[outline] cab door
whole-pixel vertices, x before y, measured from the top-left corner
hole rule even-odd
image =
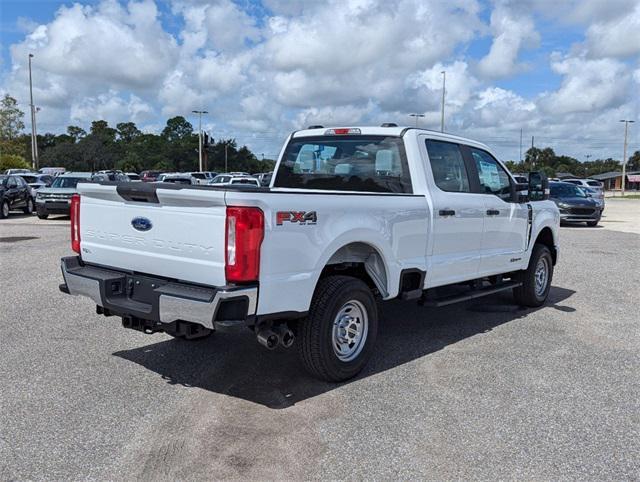
[[[479,271],[481,276],[503,273],[517,268],[521,262],[526,246],[529,210],[526,203],[511,202],[511,183],[514,182],[503,166],[487,151],[469,145],[467,153],[471,158],[477,175],[484,208],[484,227],[482,239],[482,253]]]
[[[466,161],[461,147],[458,143],[422,137],[422,143],[426,148],[428,169],[427,180],[430,185],[430,196],[432,200],[432,221],[431,246],[427,249],[428,257],[427,284],[430,288],[476,278],[480,264],[482,239],[484,220],[484,210],[483,195],[477,193],[477,186],[473,179],[468,160]]]

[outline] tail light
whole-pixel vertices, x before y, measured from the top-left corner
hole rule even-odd
[[[71,198],[70,210],[71,230],[71,247],[74,252],[80,253],[80,195],[74,194]]]
[[[257,281],[259,277],[260,255],[260,249],[264,234],[264,213],[257,207],[226,207],[226,257],[225,274],[228,283],[236,283]]]

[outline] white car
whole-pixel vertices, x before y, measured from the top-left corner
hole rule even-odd
[[[579,179],[565,179],[561,182],[567,182],[583,187],[590,188],[595,191],[599,192],[599,197],[604,197],[603,184],[599,181],[591,179]]]
[[[270,188],[244,190],[235,185],[174,187],[161,183],[143,185],[95,183],[78,184],[79,194],[72,200],[71,247],[78,255],[62,258],[63,292],[92,298],[98,313],[122,317],[123,326],[148,333],[161,332],[188,339],[209,335],[218,328],[243,325],[266,348],[298,346],[302,365],[315,377],[333,382],[355,377],[375,350],[380,302],[394,299],[417,300],[431,306],[440,306],[509,290],[520,305],[538,307],[547,299],[558,255],[559,209],[548,198],[549,184],[541,173],[530,173],[526,191],[484,144],[460,137],[411,127],[378,127],[309,128],[290,134],[274,170]]]
[[[260,183],[258,179],[252,176],[245,175],[220,174],[210,181],[208,184],[214,186],[239,185],[252,186],[259,187]]]

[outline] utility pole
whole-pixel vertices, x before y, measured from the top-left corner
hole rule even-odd
[[[445,104],[446,82],[446,71],[442,70],[441,73],[443,76],[442,94],[441,113],[441,132],[444,132],[444,124],[445,108]]]
[[[229,141],[225,140],[225,152],[225,173],[229,172],[228,171],[228,159],[227,152],[228,142]]]
[[[589,162],[589,160],[592,156],[591,154],[587,154],[585,155],[586,161],[587,162]]]
[[[425,115],[425,114],[412,113],[408,115],[411,117],[414,117],[415,119],[415,127],[418,127],[418,119],[426,116]]]
[[[36,123],[35,119],[36,115],[35,107],[33,101],[32,74],[31,59],[35,56],[29,52],[28,59],[29,76],[30,98],[30,107],[31,117],[32,137],[31,141],[32,149],[32,167],[34,171],[38,169],[38,151],[37,140]]]
[[[208,112],[203,110],[199,111],[200,110],[193,110],[192,113],[198,114],[199,118],[199,127],[198,132],[199,144],[198,148],[199,158],[199,172],[203,172],[203,168],[202,145],[202,114],[208,114]]]
[[[621,120],[619,121],[625,123],[624,140],[623,156],[622,165],[622,174],[621,193],[623,197],[625,194],[626,172],[627,154],[628,125],[629,123],[633,123],[636,121],[630,120]]]
[[[523,162],[522,155],[523,133],[523,130],[521,127],[520,131],[520,135],[519,152],[519,160],[521,164]]]

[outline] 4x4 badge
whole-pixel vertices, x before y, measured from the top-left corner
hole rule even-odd
[[[317,224],[317,215],[316,211],[311,211],[307,212],[303,211],[281,211],[276,213],[276,224],[281,226],[285,222],[298,223],[302,225],[311,224]]]

